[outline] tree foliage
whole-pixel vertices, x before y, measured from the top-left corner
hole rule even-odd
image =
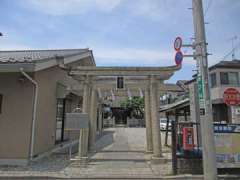
[[[131,113],[133,117],[141,119],[144,117],[144,98],[139,96],[133,96],[132,98],[128,98],[127,100],[121,102],[120,105],[120,106],[124,108],[129,108],[127,109],[131,110]]]

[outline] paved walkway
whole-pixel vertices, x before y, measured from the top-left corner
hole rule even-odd
[[[81,168],[81,176],[88,177],[152,177],[157,177],[171,173],[171,163],[168,163],[160,165],[152,165],[150,162],[150,155],[145,153],[146,140],[145,133],[145,128],[109,128],[104,131],[101,137],[97,140],[95,152],[90,154],[89,165],[85,168]],[[68,171],[73,172],[70,174],[76,174],[76,171],[79,171],[79,169],[72,167]]]
[[[157,178],[171,173],[171,163],[156,165],[150,163],[150,155],[145,154],[145,128],[109,128],[104,131],[101,137],[97,140],[95,152],[90,153],[89,164],[85,167],[76,166],[73,162],[69,161],[68,156],[64,155],[51,155],[53,156],[41,160],[26,167],[0,167],[0,174],[3,176],[13,175],[14,176],[47,176],[58,177],[93,178],[99,177],[104,178],[110,178],[108,177],[116,178],[121,177],[130,178],[134,177],[135,178],[139,177],[144,178]],[[164,149],[165,155],[169,156],[170,152],[168,149]]]
[[[92,153],[91,155],[90,162],[87,168],[81,170],[81,174],[87,175],[91,174],[95,176],[109,176],[113,177],[118,176],[139,176],[144,177],[164,175],[171,173],[171,165],[170,163],[159,165],[151,165],[150,160],[150,155],[145,154],[145,128],[120,128],[112,129],[114,128],[106,130],[101,138],[97,140],[96,149],[97,153]]]

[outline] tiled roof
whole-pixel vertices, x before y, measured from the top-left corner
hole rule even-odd
[[[61,56],[65,57],[73,55],[77,55],[89,51],[88,49],[60,49],[58,50],[28,50],[10,51],[0,51],[0,63],[29,63],[38,61],[43,60],[45,60],[53,58],[57,56]]]
[[[217,68],[235,68],[233,69],[238,68],[239,70],[240,66],[240,60],[234,59],[236,60],[228,61],[221,61],[218,63],[210,67],[209,66],[209,70],[211,70]]]
[[[176,84],[181,87],[184,91],[188,91],[188,86],[185,84],[189,81],[185,80],[178,80]]]
[[[209,71],[219,68],[227,68],[236,69],[240,69],[240,60],[234,59],[236,60],[228,61],[221,61],[216,64],[209,67]],[[193,77],[193,79],[186,82],[185,84],[187,85],[195,81],[196,81],[197,75],[198,74],[195,74],[191,77]]]
[[[165,84],[164,85],[167,90],[167,91],[176,92],[183,92],[183,90],[180,86],[176,84],[167,83]]]
[[[160,107],[160,112],[170,111],[176,109],[176,108],[181,107],[189,106],[190,101],[189,98],[185,98],[185,99],[175,102],[174,103],[165,105]]]

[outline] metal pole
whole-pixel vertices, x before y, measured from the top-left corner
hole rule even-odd
[[[166,126],[165,139],[165,146],[168,146],[168,136],[169,122],[169,115],[166,111],[167,125]]]
[[[171,134],[172,138],[171,136],[172,146],[172,170],[174,175],[178,174],[177,173],[178,166],[177,159],[177,147],[178,137],[177,139],[178,135],[178,113],[176,109],[175,111],[175,121],[172,121],[172,129]]]
[[[200,112],[201,134],[202,138],[203,155],[204,175],[204,180],[217,180],[216,156],[216,152],[214,138],[213,126],[212,107],[210,98],[210,94],[208,80],[208,65],[206,41],[203,10],[202,4],[202,0],[192,0],[193,14],[194,28],[195,32],[196,44],[198,44],[196,47],[196,54],[201,54],[201,56],[197,56],[197,61],[199,66],[200,80],[198,84],[199,93],[201,92],[203,93],[199,94]]]

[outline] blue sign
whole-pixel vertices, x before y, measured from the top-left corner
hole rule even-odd
[[[181,65],[182,64],[183,56],[182,52],[181,51],[177,51],[175,55],[175,61],[176,65]]]
[[[238,124],[214,124],[214,132],[217,133],[240,133],[240,125]]]

